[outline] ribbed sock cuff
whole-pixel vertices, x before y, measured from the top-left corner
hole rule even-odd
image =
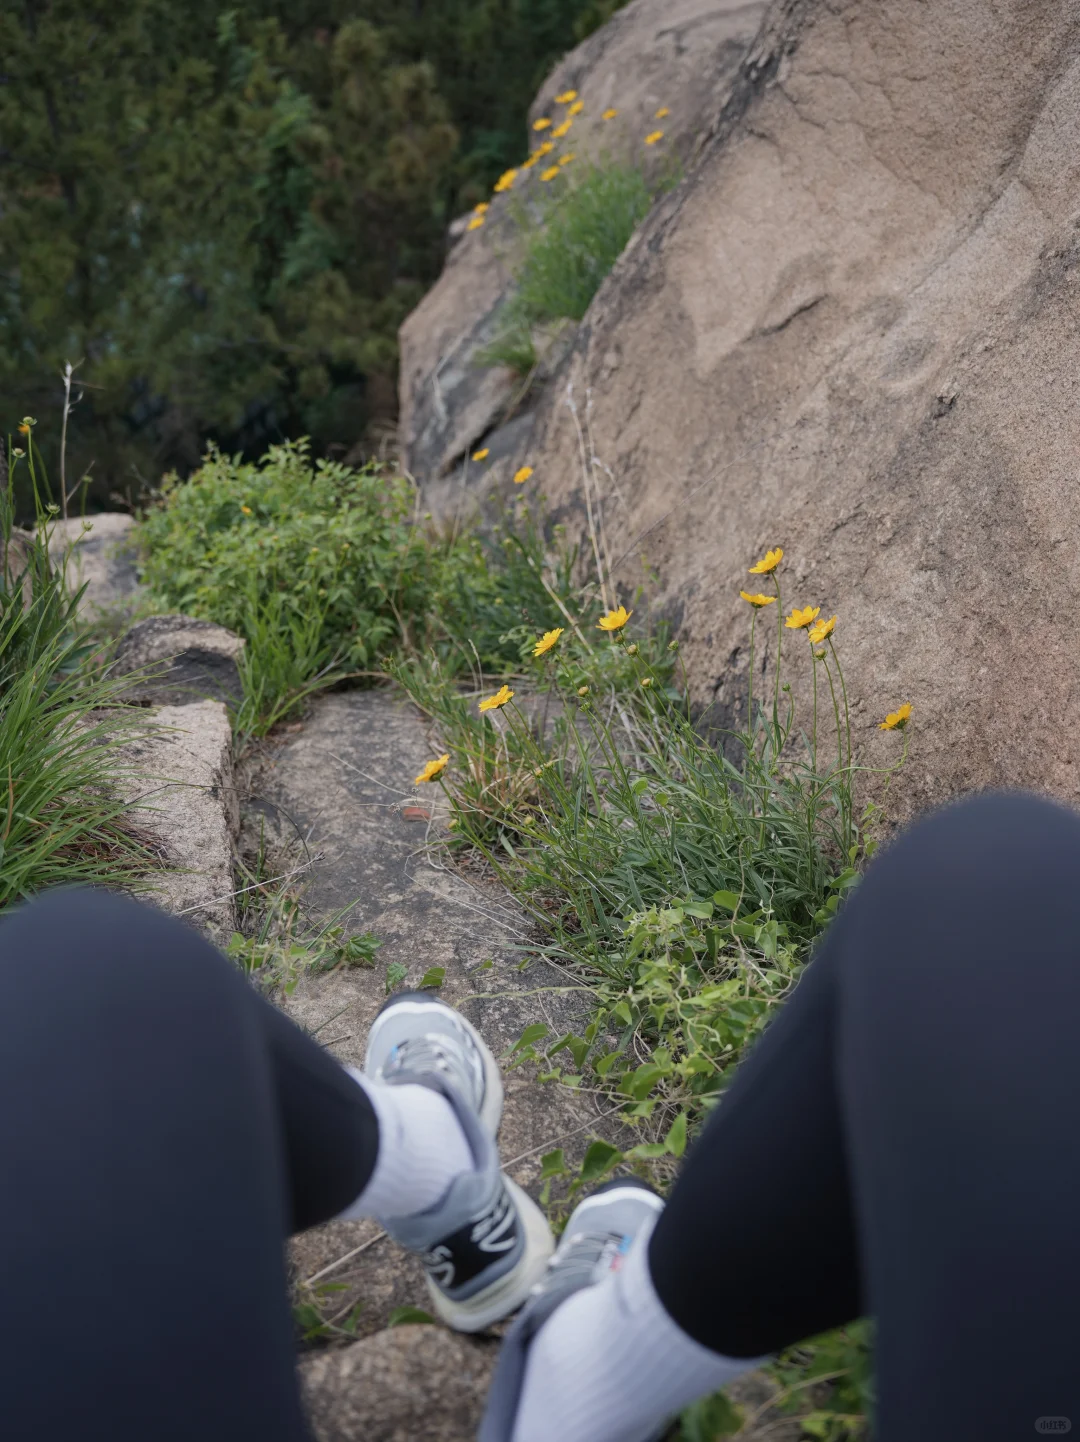
[[[371,1080],[358,1070],[348,1066],[347,1071],[367,1095],[376,1114],[379,1136],[376,1164],[366,1187],[357,1199],[339,1215],[341,1220],[369,1217],[381,1220],[412,1215],[428,1210],[442,1199],[457,1176],[475,1166],[470,1148],[450,1104],[435,1091],[420,1085],[391,1086]]]
[[[539,1332],[531,1347],[513,1442],[652,1442],[666,1421],[695,1400],[717,1390],[762,1360],[731,1359],[710,1351],[684,1333],[665,1310],[651,1281],[647,1253],[648,1234],[638,1236],[624,1266],[596,1286],[582,1291],[561,1305]]]

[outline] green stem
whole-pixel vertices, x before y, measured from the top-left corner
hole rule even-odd
[[[757,607],[753,605],[752,610],[749,661],[749,684],[747,728],[749,745],[752,749],[754,745],[753,702],[754,672],[755,638]]]
[[[846,736],[847,742],[847,768],[850,772],[853,760],[851,736],[850,713],[846,688],[841,666],[832,640],[831,635],[828,640],[829,648],[836,666],[837,674],[840,681],[844,706]]]
[[[775,670],[773,719],[774,747],[778,754],[780,747],[776,744],[779,734],[779,700],[782,648],[783,608],[781,590],[778,576],[775,570],[772,574],[777,596],[778,629],[777,652]]]

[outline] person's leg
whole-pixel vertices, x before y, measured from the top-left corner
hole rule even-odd
[[[99,891],[54,892],[0,920],[0,1167],[0,1434],[40,1438],[224,1442],[257,1435],[261,1442],[291,1442],[307,1435],[298,1400],[283,1254],[285,1235],[342,1214],[395,1216],[428,1208],[473,1162],[449,1102],[426,1086],[388,1086],[348,1072],[252,989],[226,960],[189,928],[157,911]]]
[[[564,1304],[536,1336],[513,1442],[544,1437],[540,1408],[558,1394],[571,1420],[561,1442],[646,1439],[660,1418],[708,1386],[705,1349],[716,1359],[712,1377],[865,1312],[876,1317],[879,1442],[965,1438],[1002,1442],[1031,1433],[1040,1417],[1080,1417],[1075,1298],[1080,1287],[1080,1165],[1074,1140],[1080,1108],[1080,818],[1060,808],[1025,796],[988,796],[964,803],[914,826],[874,864],[794,994],[745,1063],[695,1148],[637,1266]],[[618,1417],[623,1392],[633,1399],[632,1413]]]
[[[279,1095],[260,1008],[243,978],[189,928],[149,909],[101,892],[53,892],[0,921],[0,1324],[0,1433],[52,1442],[75,1437],[104,1442],[229,1442],[258,1435],[260,1442],[294,1442],[307,1436],[298,1395],[283,1253],[290,1218],[284,1134],[308,1156],[307,1142],[278,1120]],[[364,1103],[350,1112],[343,1130],[355,1137],[358,1157],[336,1150],[346,1181],[327,1177],[322,1199],[297,1187],[296,1207],[331,1206],[370,1170],[375,1130]],[[313,1078],[332,1117],[335,1097],[345,1101],[327,1062],[327,1076]]]

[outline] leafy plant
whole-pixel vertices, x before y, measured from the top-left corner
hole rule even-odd
[[[149,730],[142,715],[118,703],[124,683],[109,676],[108,661],[83,639],[76,624],[77,597],[69,594],[65,559],[55,562],[49,548],[49,524],[56,511],[43,501],[45,478],[36,461],[31,420],[22,424],[23,446],[8,445],[6,484],[0,489],[0,907],[52,885],[83,883],[134,884],[159,863],[152,836],[133,819],[140,811],[121,794],[133,776],[122,755],[123,746]],[[38,529],[32,534],[15,530],[12,503],[18,468],[24,464],[29,489],[38,499]]]
[[[559,541],[549,557],[541,520],[524,504],[500,513],[482,531],[440,535],[415,518],[416,497],[410,482],[376,465],[355,469],[326,461],[311,463],[306,442],[273,446],[259,466],[211,450],[202,469],[185,484],[172,477],[139,528],[145,556],[144,576],[158,606],[228,625],[247,640],[240,662],[244,699],[233,720],[239,736],[260,736],[296,710],[311,693],[348,678],[381,679],[383,658],[431,645],[452,672],[465,666],[504,670],[517,666],[536,618],[547,614],[555,599],[570,594],[577,551]]]

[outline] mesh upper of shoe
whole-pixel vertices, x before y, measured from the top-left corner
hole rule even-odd
[[[381,1077],[385,1082],[403,1081],[412,1076],[429,1076],[435,1073],[442,1074],[479,1113],[483,1103],[485,1084],[483,1060],[467,1033],[442,1030],[437,1032],[424,1032],[408,1038],[394,1045],[381,1069]]]

